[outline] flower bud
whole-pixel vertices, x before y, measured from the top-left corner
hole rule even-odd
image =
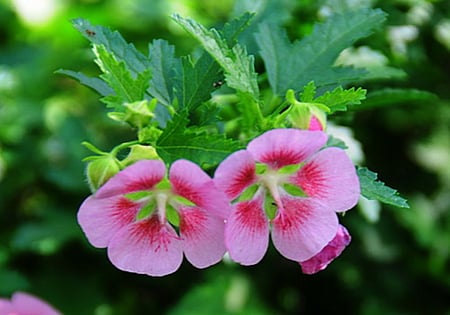
[[[330,111],[328,107],[323,104],[318,103],[300,102],[296,99],[293,90],[288,90],[286,97],[291,104],[287,118],[293,127],[306,130],[319,130],[323,131],[326,126],[326,113]]]
[[[98,189],[105,183],[113,176],[120,171],[120,163],[116,158],[111,155],[103,155],[101,156],[92,157],[92,158],[89,162],[86,169],[86,175],[91,191],[94,192]]]
[[[155,150],[152,146],[146,145],[132,145],[129,153],[126,158],[121,161],[121,164],[125,167],[135,163],[136,162],[140,160],[149,159],[159,159],[159,157]]]
[[[308,274],[313,274],[318,272],[326,268],[334,259],[338,257],[350,242],[351,241],[351,237],[347,230],[343,225],[339,225],[338,231],[336,235],[319,253],[307,260],[300,263],[303,273]]]

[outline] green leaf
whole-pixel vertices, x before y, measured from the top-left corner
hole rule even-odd
[[[174,92],[174,80],[178,72],[180,72],[181,64],[179,59],[175,57],[175,50],[174,46],[168,44],[168,42],[164,40],[154,40],[152,44],[149,48],[149,55],[152,72],[152,77],[148,91],[153,97],[157,98],[160,103],[166,106],[170,106],[173,104]]]
[[[142,100],[144,99],[145,92],[148,86],[150,77],[151,75],[149,70],[146,70],[139,74],[134,78],[127,68],[124,62],[119,60],[103,46],[94,45],[94,51],[97,57],[96,61],[103,73],[100,77],[114,90],[115,94],[113,95],[109,95],[102,99],[109,107],[113,107],[117,110],[123,110],[123,103],[130,103]]]
[[[315,103],[320,103],[325,105],[330,109],[331,113],[338,111],[346,111],[348,105],[356,105],[361,104],[361,100],[364,100],[366,97],[366,90],[361,88],[356,89],[354,88],[346,89],[344,90],[340,85],[332,91],[328,91],[314,100]]]
[[[86,76],[86,75],[80,72],[77,72],[69,70],[68,70],[61,69],[56,71],[56,73],[61,74],[63,74],[73,78],[77,80],[82,84],[91,88],[103,96],[106,96],[114,93],[113,89],[110,88],[105,82],[98,78]]]
[[[166,128],[157,141],[155,147],[159,156],[167,163],[171,163],[178,159],[187,159],[205,168],[214,166],[221,162],[228,155],[240,148],[238,142],[230,139],[226,139],[222,134],[209,134],[195,127],[187,127],[188,120],[185,115],[176,115],[173,120],[169,122]]]
[[[151,67],[149,59],[135,48],[133,44],[127,43],[120,34],[119,32],[115,31],[114,32],[107,28],[102,26],[95,26],[85,19],[80,18],[72,19],[72,23],[79,32],[92,43],[98,46],[102,45],[112,54],[119,60],[126,61],[127,66],[133,75],[136,75],[145,71]]]
[[[285,31],[266,23],[261,23],[256,38],[267,71],[269,82],[276,95],[284,95],[289,88],[299,91],[309,82],[313,80],[317,87],[341,85],[361,78],[367,73],[365,70],[348,67],[333,67],[335,61],[341,51],[353,44],[357,40],[368,36],[385,21],[386,14],[380,10],[366,9],[347,13],[340,15],[334,15],[330,17],[323,24],[316,24],[312,33],[300,41],[290,42]]]
[[[230,47],[227,40],[215,29],[208,30],[194,20],[187,18],[183,18],[176,14],[171,17],[191,35],[200,42],[204,49],[214,58],[224,71],[227,84],[232,88],[238,91],[251,96],[254,100],[258,100],[259,96],[259,90],[257,82],[257,75],[254,69],[254,57],[247,55],[246,50],[238,44]]]
[[[382,182],[377,179],[377,174],[371,171],[364,167],[358,167],[357,172],[360,182],[361,190],[361,194],[368,199],[373,200],[377,200],[384,203],[403,208],[409,208],[409,206],[406,199],[402,198],[395,189],[393,189],[387,186]]]
[[[186,57],[182,58],[182,72],[179,77],[182,79],[178,81],[178,87],[175,92],[181,109],[186,109],[190,111],[194,111],[204,102],[211,98],[211,94],[215,89],[214,84],[223,78],[218,64],[214,61],[210,55],[205,52],[202,54],[198,60],[194,62],[190,57]]]
[[[418,103],[427,104],[431,102],[435,102],[439,99],[436,95],[430,92],[421,90],[413,89],[399,89],[388,88],[368,93],[367,98],[362,105],[361,108],[365,109],[381,107],[389,106],[397,104],[405,103],[409,104],[414,103]]]

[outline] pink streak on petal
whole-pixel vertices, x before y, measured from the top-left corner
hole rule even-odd
[[[182,207],[180,210],[180,236],[182,240],[184,253],[188,261],[197,268],[205,268],[219,262],[223,257],[226,251],[224,240],[224,220],[211,216],[203,209],[196,207]]]
[[[248,187],[256,182],[257,178],[255,170],[255,162],[249,152],[244,150],[242,150],[234,153],[227,157],[218,167],[215,172],[214,181],[217,186],[220,190],[224,191],[228,198],[234,199]]]
[[[141,206],[141,205],[121,196],[116,196],[108,198],[98,199],[90,195],[82,204],[77,215],[78,221],[90,243],[94,246],[100,248],[107,247],[110,240],[121,228],[133,222]]]
[[[257,161],[267,164],[274,169],[278,169],[285,166],[301,163],[322,147],[327,142],[327,136],[324,132],[294,129],[275,129],[267,132],[252,140],[248,145],[247,149]]]
[[[296,261],[304,261],[315,255],[323,249],[331,240],[335,236],[338,226],[338,221],[337,216],[334,212],[329,210],[326,206],[311,198],[299,198],[288,196],[282,196],[281,200],[285,209],[278,209],[278,212],[272,223],[272,241],[279,252],[286,258]]]
[[[114,237],[108,246],[108,256],[112,263],[118,268],[125,271],[154,276],[163,276],[174,272],[180,267],[183,258],[182,247],[182,243],[175,231],[170,225],[161,223],[157,217],[153,217],[130,224],[121,229]]]
[[[303,273],[308,274],[313,274],[318,272],[326,268],[333,260],[339,256],[342,252],[349,244],[351,240],[351,237],[347,230],[344,226],[340,225],[338,231],[335,237],[317,254],[311,258],[307,260],[300,263]]]
[[[17,292],[13,294],[11,300],[13,311],[10,313],[2,313],[0,314],[35,315],[61,315],[61,313],[56,310],[51,306],[42,300],[36,297],[26,293],[21,292]]]
[[[196,205],[207,210],[211,213],[222,218],[226,218],[228,216],[231,209],[228,201],[224,193],[217,189],[212,179],[196,164],[186,160],[177,160],[171,167],[169,174],[169,178],[172,185],[173,192],[187,199]]]
[[[291,182],[301,187],[308,196],[316,198],[325,203],[334,211],[345,211],[355,206],[358,201],[360,193],[360,187],[359,180],[354,165],[342,149],[336,148],[328,148],[319,152],[310,159],[298,172],[298,173],[290,178]]]
[[[163,162],[159,160],[141,160],[122,170],[105,183],[95,194],[96,198],[107,198],[116,195],[129,193],[138,191],[149,190],[162,180],[165,174],[165,166]]]
[[[263,198],[261,197],[248,201],[240,202],[235,205],[230,216],[225,225],[225,241],[231,258],[235,261],[243,265],[253,265],[261,261],[267,250],[269,239],[269,226],[268,219],[263,209]]]

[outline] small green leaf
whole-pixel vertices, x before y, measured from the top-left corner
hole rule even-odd
[[[330,113],[337,111],[346,111],[348,105],[356,105],[361,104],[361,100],[364,100],[366,97],[366,90],[361,88],[356,89],[354,88],[346,89],[344,90],[340,85],[332,91],[328,91],[314,100],[315,103],[320,103],[326,105],[330,109]]]
[[[396,190],[391,188],[387,186],[382,182],[377,179],[377,174],[371,171],[364,167],[357,167],[357,173],[359,177],[361,189],[361,194],[368,199],[373,200],[377,200],[384,203],[403,208],[409,208],[407,200],[400,196]]]

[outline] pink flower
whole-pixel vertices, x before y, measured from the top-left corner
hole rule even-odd
[[[267,251],[270,233],[275,247],[284,257],[298,262],[307,260],[319,253],[335,236],[338,230],[338,221],[336,212],[346,211],[356,205],[360,193],[359,182],[354,166],[343,150],[335,147],[323,148],[327,140],[325,132],[294,129],[276,129],[267,132],[254,139],[248,144],[247,149],[233,153],[220,164],[216,171],[214,180],[218,188],[225,192],[230,200],[234,200],[232,210],[225,227],[225,242],[231,258],[243,265],[252,265],[258,263]]]
[[[166,170],[163,162],[159,160],[141,160],[121,171],[104,184],[94,195],[87,198],[80,207],[78,214],[78,220],[89,241],[93,246],[101,248],[107,247],[109,258],[114,265],[121,270],[155,276],[162,276],[175,272],[182,263],[183,252],[189,262],[198,268],[205,268],[220,261],[226,250],[224,243],[224,220],[231,209],[225,195],[217,190],[211,178],[195,164],[186,160],[177,160],[170,168],[168,180],[164,178]]]
[[[47,303],[36,297],[29,294],[20,292],[17,292],[12,295],[11,300],[4,299],[0,299],[0,315],[61,315],[61,313],[57,311]]]
[[[318,272],[324,269],[336,258],[340,255],[345,248],[351,242],[351,237],[347,230],[344,226],[340,225],[338,231],[336,235],[319,253],[307,260],[300,263],[303,273],[308,274],[313,274]]]

